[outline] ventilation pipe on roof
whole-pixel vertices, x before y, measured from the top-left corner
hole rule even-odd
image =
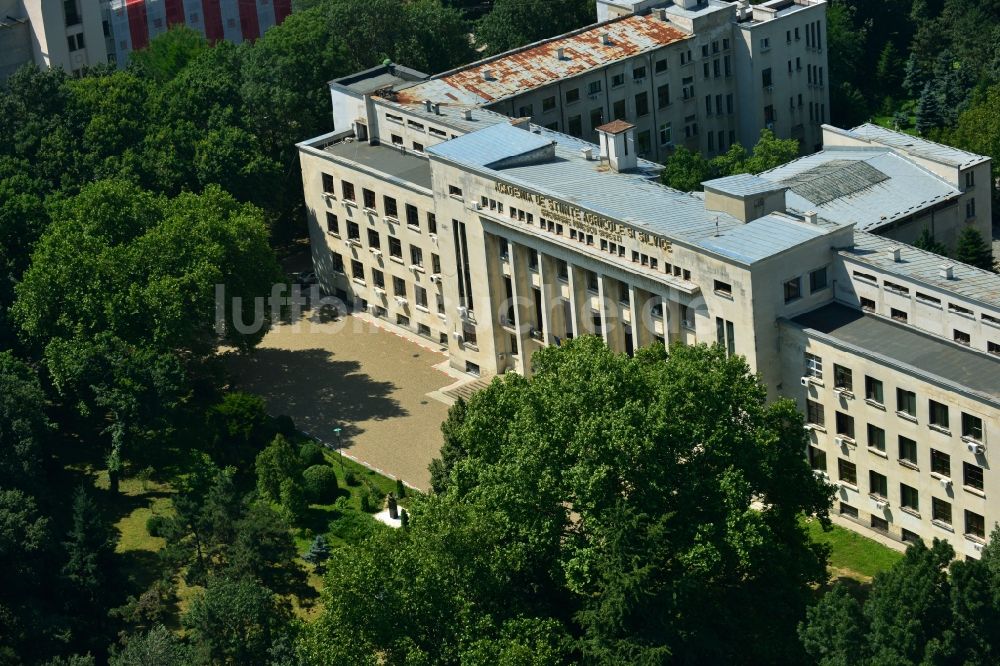
[[[483,80],[488,81],[494,80],[493,79],[493,75],[492,70],[488,69],[484,69],[482,73]]]
[[[939,267],[939,274],[943,279],[950,280],[954,279],[953,266],[952,264],[944,264]]]
[[[606,33],[601,33],[601,41],[602,45],[606,46],[610,46],[612,44],[611,39],[609,34],[605,32]]]
[[[664,8],[660,8],[656,10],[656,14],[659,19],[663,21],[669,21],[668,16],[667,10]]]
[[[561,61],[565,59],[565,51],[564,47],[559,47],[556,49],[556,53],[557,59]]]
[[[440,103],[434,103],[433,106],[433,113],[436,115],[440,115]]]
[[[464,120],[471,121],[473,118],[472,113],[472,109],[464,109],[463,112],[463,116]]]
[[[424,102],[425,109],[428,113],[432,111],[432,104],[431,100],[427,99]]]
[[[894,262],[899,262],[901,259],[901,248],[898,246],[894,246],[889,249],[889,253],[891,258]]]

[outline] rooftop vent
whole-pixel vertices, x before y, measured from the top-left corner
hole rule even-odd
[[[954,266],[951,264],[944,264],[939,267],[939,274],[941,278],[948,280],[954,279],[954,275],[953,270]]]
[[[440,103],[434,103],[433,106],[433,113],[436,115],[440,115]]]
[[[898,246],[894,246],[889,249],[889,254],[894,262],[899,262],[901,259],[901,248]]]
[[[463,112],[463,116],[464,120],[471,121],[473,118],[472,113],[472,109],[464,109]]]
[[[428,99],[424,100],[424,104],[426,112],[431,112],[432,110],[432,101]]]
[[[561,61],[565,59],[565,49],[562,47],[558,47],[556,51],[556,55],[557,59]]]
[[[656,10],[656,14],[659,19],[663,21],[668,21],[668,14],[666,8],[661,8]]]
[[[483,80],[487,81],[491,81],[494,80],[493,74],[492,70],[488,69],[484,69],[482,73]]]
[[[606,33],[601,33],[601,41],[602,45],[606,46],[610,46],[612,44],[611,39],[609,34],[605,32]]]
[[[814,211],[806,212],[804,218],[807,223],[814,225],[816,225],[818,220],[818,214]]]
[[[593,148],[591,147],[585,147],[581,149],[581,154],[584,159],[588,161],[592,161],[594,157]]]

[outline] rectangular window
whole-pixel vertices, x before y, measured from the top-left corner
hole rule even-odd
[[[714,289],[715,293],[730,297],[732,297],[732,284],[718,280],[714,280]]]
[[[582,116],[576,115],[569,118],[568,125],[568,131],[570,135],[577,137],[582,137],[583,132],[582,129]]]
[[[826,288],[828,283],[827,278],[827,268],[825,267],[815,270],[810,273],[810,292],[813,293],[820,291]]]
[[[971,536],[981,539],[985,539],[985,520],[983,516],[967,510],[965,512],[965,534]]]
[[[900,500],[901,506],[914,512],[919,512],[919,493],[917,489],[902,483],[900,485]]]
[[[659,136],[660,144],[665,146],[672,143],[672,130],[670,122],[665,124],[661,124],[659,130]]]
[[[423,267],[423,257],[421,248],[413,245],[410,246],[411,256],[411,265],[419,267]]]
[[[876,303],[874,300],[863,297],[860,297],[860,305],[861,309],[865,312],[874,313],[876,308]]]
[[[871,528],[884,533],[887,533],[889,529],[889,524],[887,520],[879,517],[872,514],[870,517],[870,524]]]
[[[883,385],[882,381],[866,375],[865,380],[865,399],[880,405],[884,404]]]
[[[374,210],[376,206],[376,200],[375,193],[371,190],[363,188],[363,204],[366,209]]]
[[[954,329],[953,334],[953,338],[955,342],[961,344],[965,346],[971,346],[971,337],[969,333],[956,329]]]
[[[347,201],[355,201],[355,192],[354,185],[347,181],[342,181],[341,185],[342,189],[342,194],[343,198]]]
[[[624,85],[625,78],[624,73],[613,74],[611,81],[611,87],[614,88]]]
[[[378,232],[374,229],[368,229],[367,231],[369,248],[374,249],[380,249],[380,236]]]
[[[929,400],[929,421],[931,425],[944,429],[949,429],[949,410],[947,406],[934,400]]]
[[[853,440],[855,435],[854,418],[849,415],[839,411],[836,411],[836,434],[847,437]]]
[[[331,252],[331,260],[332,268],[334,272],[343,274],[344,270],[343,257],[339,253]]]
[[[654,70],[657,73],[661,73],[667,70],[667,58],[657,60],[655,63]]]
[[[373,283],[375,287],[384,289],[384,275],[382,271],[377,269],[372,269],[372,275]]]
[[[852,518],[857,519],[859,515],[858,509],[844,502],[839,502],[839,510],[842,515],[846,515]]]
[[[898,436],[899,460],[909,463],[916,466],[918,461],[917,454],[917,443],[915,440],[902,436]]]
[[[951,525],[952,521],[952,508],[950,503],[935,497],[932,497],[932,520],[948,525]]]
[[[416,207],[410,204],[406,204],[405,207],[407,224],[411,227],[419,228],[419,213]]]
[[[840,389],[850,392],[853,392],[853,374],[851,369],[835,364],[834,365],[834,387]]]
[[[886,437],[885,430],[872,424],[867,424],[867,445],[868,447],[884,453],[886,445]]]
[[[448,190],[449,196],[461,198],[463,195],[462,189],[454,185],[449,185]]]
[[[613,103],[612,108],[612,116],[614,119],[623,120],[626,118],[626,105],[625,100],[618,100]]]
[[[427,213],[428,232],[431,234],[437,234],[436,216],[434,213]]]
[[[896,406],[897,412],[916,418],[916,396],[914,392],[905,390],[897,387],[896,396]]]
[[[603,107],[597,107],[599,108],[592,109],[590,113],[590,121],[591,129],[594,130],[598,127],[604,123],[604,117],[603,115],[604,111]]]
[[[335,235],[339,235],[339,225],[337,216],[333,213],[327,212],[326,215],[326,221],[327,233]]]
[[[402,247],[401,242],[398,238],[390,237],[389,240],[389,244],[390,256],[398,259],[402,259]]]
[[[984,490],[983,468],[977,465],[963,461],[963,484],[968,487],[976,489],[981,491]]]
[[[932,448],[930,451],[931,457],[931,472],[950,478],[951,474],[950,467],[950,455]]]
[[[543,113],[551,111],[555,109],[556,105],[555,96],[549,96],[542,99],[542,109]]]
[[[890,315],[893,320],[898,321],[904,323],[908,321],[908,316],[906,312],[895,308],[890,308]]]
[[[384,196],[383,199],[384,205],[385,215],[392,218],[398,218],[398,212],[396,199],[388,196]]]
[[[838,478],[842,481],[854,486],[857,486],[856,464],[838,457]]]
[[[419,286],[415,286],[415,302],[417,306],[425,308],[427,307],[427,290],[423,287]]]
[[[364,267],[361,262],[356,260],[351,260],[352,268],[352,274],[353,278],[364,281]]]
[[[348,239],[351,240],[360,241],[360,228],[358,224],[349,220],[347,223]]]
[[[887,477],[875,471],[869,471],[869,493],[874,496],[882,498],[886,498],[888,495]]]
[[[784,299],[785,303],[791,302],[801,297],[801,279],[797,277],[784,282]]]
[[[636,115],[640,117],[649,114],[648,95],[645,91],[636,95],[635,96],[635,101]]]
[[[825,419],[824,408],[822,404],[811,400],[807,400],[807,422],[814,425],[823,426],[825,425]]]
[[[805,372],[806,376],[821,380],[823,379],[823,375],[822,358],[818,356],[808,353],[804,353]]]
[[[646,74],[646,66],[640,66],[633,69],[633,80],[639,80],[645,78]]]
[[[983,438],[983,422],[981,418],[962,412],[962,437],[968,439],[978,442],[982,442]]]
[[[323,192],[327,194],[335,194],[335,188],[334,179],[332,175],[323,172],[322,176],[322,180]]]
[[[826,453],[820,448],[810,445],[808,448],[808,458],[811,469],[821,471],[827,471],[827,462]]]
[[[395,296],[406,297],[406,283],[402,278],[393,276],[393,292]]]
[[[580,93],[579,88],[574,88],[567,91],[565,96],[567,103],[572,103],[580,100]]]
[[[762,86],[765,88],[769,88],[773,85],[772,74],[772,68],[765,68],[762,72]]]
[[[602,90],[602,84],[601,80],[597,80],[589,82],[588,87],[588,95],[594,95],[599,94]]]

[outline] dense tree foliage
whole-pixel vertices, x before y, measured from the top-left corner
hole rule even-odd
[[[727,152],[710,160],[706,159],[699,153],[680,147],[666,160],[661,179],[666,185],[682,191],[693,191],[701,189],[701,183],[714,178],[745,173],[757,174],[777,167],[798,157],[798,143],[792,139],[778,139],[771,130],[764,129],[750,154],[738,143],[733,144]]]
[[[587,0],[495,0],[491,10],[479,23],[475,34],[477,42],[485,47],[488,56],[563,33],[594,22],[596,18],[595,4]]]
[[[903,559],[890,570],[875,577],[869,592],[858,595],[842,584],[835,585],[809,612],[798,630],[806,650],[820,666],[835,666],[854,664],[994,664],[1000,656],[1000,531],[995,530],[980,559],[953,561],[954,551],[947,542],[935,540],[930,549],[922,543],[911,546]]]
[[[698,347],[641,350],[634,358],[611,353],[597,338],[584,338],[536,353],[534,377],[506,376],[475,396],[447,428],[460,446],[435,496],[415,507],[409,529],[382,534],[352,550],[336,552],[328,575],[323,616],[309,630],[302,649],[309,662],[375,663],[383,657],[390,663],[484,663],[487,654],[538,655],[533,663],[556,664],[581,659],[603,663],[659,663],[670,658],[694,663],[791,662],[801,656],[793,631],[809,599],[809,586],[825,578],[825,554],[805,537],[797,517],[804,511],[824,517],[829,495],[804,464],[801,418],[790,401],[766,404],[764,392],[741,358],[727,358],[720,348]]]

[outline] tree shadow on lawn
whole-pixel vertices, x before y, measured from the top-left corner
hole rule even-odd
[[[349,449],[350,439],[365,431],[356,424],[371,420],[383,420],[409,414],[390,394],[397,388],[392,382],[378,381],[362,371],[359,362],[334,359],[329,351],[319,348],[299,350],[260,348],[249,355],[227,354],[226,360],[239,388],[263,396],[272,415],[286,414],[293,419],[297,427],[335,446],[333,428],[342,427],[341,437],[344,447]]]

